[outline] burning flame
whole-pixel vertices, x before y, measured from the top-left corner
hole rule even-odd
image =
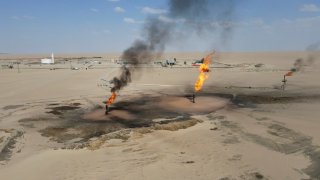
[[[196,82],[194,86],[195,92],[196,92],[200,91],[203,85],[205,80],[209,77],[207,73],[209,72],[209,65],[211,61],[212,57],[214,53],[213,51],[212,53],[211,53],[205,57],[204,62],[200,65],[199,70],[200,73]]]
[[[293,74],[292,70],[291,72],[290,70],[289,72],[284,75],[287,76],[292,76]]]
[[[116,94],[115,92],[112,92],[112,95],[111,95],[106,103],[108,106],[112,104],[115,100],[117,95]]]

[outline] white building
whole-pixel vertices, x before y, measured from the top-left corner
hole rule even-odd
[[[44,64],[54,64],[54,55],[52,52],[51,57],[51,59],[47,58],[41,59],[41,63]]]

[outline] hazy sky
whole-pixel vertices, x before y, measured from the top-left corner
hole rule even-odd
[[[167,0],[0,0],[0,52],[5,53],[93,53],[121,52],[132,44],[134,40],[142,36],[141,30],[146,17],[151,16],[155,17],[160,16],[165,17],[168,10]],[[233,30],[227,42],[221,43],[218,39],[203,37],[194,37],[169,44],[166,51],[205,51],[213,48],[225,51],[272,51],[303,50],[309,45],[320,41],[320,0],[235,0],[234,19],[232,23]]]

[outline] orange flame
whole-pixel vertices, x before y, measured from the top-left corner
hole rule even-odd
[[[117,96],[115,92],[112,92],[112,94],[109,98],[106,104],[109,105],[110,105],[115,101],[116,97]]]
[[[200,65],[199,70],[200,73],[196,82],[194,86],[195,92],[196,92],[200,91],[203,85],[205,80],[209,77],[207,73],[209,72],[209,65],[211,61],[212,57],[214,53],[213,51],[212,53],[211,53],[205,57],[203,64]]]
[[[290,70],[289,72],[284,75],[287,76],[292,76],[293,74],[292,70],[291,72]]]

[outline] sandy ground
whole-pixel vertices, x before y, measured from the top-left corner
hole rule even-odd
[[[320,179],[320,121],[320,88],[318,60],[289,77],[285,92],[279,89],[284,74],[290,69],[297,58],[306,58],[311,55],[319,59],[319,54],[304,52],[283,52],[281,53],[218,53],[215,57],[209,77],[202,91],[196,95],[196,103],[192,103],[190,99],[193,85],[198,75],[198,71],[190,65],[191,61],[204,55],[204,53],[175,53],[167,54],[163,57],[177,57],[179,64],[171,68],[154,65],[140,67],[135,73],[133,82],[120,93],[108,116],[104,115],[103,103],[110,94],[108,81],[118,73],[120,65],[114,64],[110,59],[120,57],[116,54],[102,56],[102,63],[86,70],[87,66],[75,61],[71,63],[63,63],[52,66],[28,65],[28,61],[36,61],[36,56],[29,55],[25,61],[22,56],[1,55],[1,65],[20,59],[20,74],[17,69],[0,68],[0,179],[225,179]],[[70,64],[79,67],[79,70],[70,70]],[[60,58],[73,56],[56,55]],[[187,65],[182,64],[187,60]]]

